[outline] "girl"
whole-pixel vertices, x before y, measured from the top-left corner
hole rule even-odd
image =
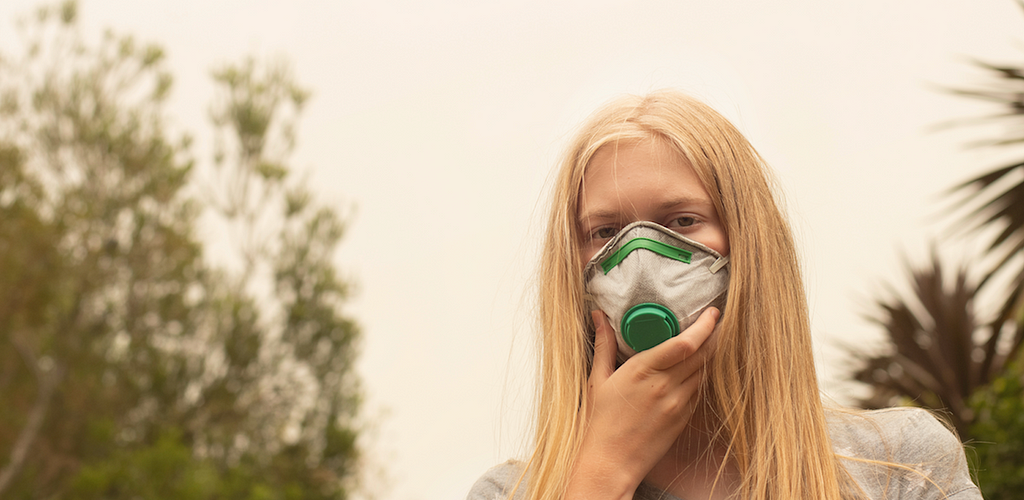
[[[557,178],[540,273],[541,367],[534,451],[526,462],[511,461],[489,470],[472,488],[469,499],[711,499],[982,498],[968,475],[963,449],[955,436],[923,410],[895,410],[868,413],[825,409],[820,399],[813,362],[806,300],[790,230],[774,199],[766,166],[750,144],[728,121],[707,106],[675,91],[659,91],[646,96],[620,98],[592,115],[572,142]]]

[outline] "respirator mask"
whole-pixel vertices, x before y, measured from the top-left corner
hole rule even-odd
[[[729,280],[729,260],[706,246],[655,223],[640,221],[628,225],[609,241],[587,264],[583,273],[585,299],[590,310],[599,309],[606,314],[616,334],[620,361],[677,335],[694,323],[701,313],[711,305],[722,309],[725,304]]]

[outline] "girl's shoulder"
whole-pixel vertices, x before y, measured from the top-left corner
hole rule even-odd
[[[943,454],[956,453],[963,455],[961,443],[951,429],[937,419],[931,412],[918,408],[894,408],[870,411],[846,409],[826,409],[826,417],[833,446],[838,454],[877,460],[897,461],[902,463],[923,461],[935,457],[936,453]]]
[[[928,411],[917,408],[895,408],[871,411],[836,409],[825,410],[833,448],[850,477],[872,498],[896,498],[909,494],[914,498],[982,498],[970,477],[963,446],[954,432]]]
[[[523,475],[525,464],[519,460],[509,460],[491,468],[478,479],[470,489],[467,500],[506,500]],[[516,493],[515,499],[525,498],[526,480]]]

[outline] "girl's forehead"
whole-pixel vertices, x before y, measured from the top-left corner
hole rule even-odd
[[[669,142],[663,139],[651,138],[643,140],[625,140],[608,143],[598,148],[583,167],[581,183],[584,190],[588,185],[613,178],[622,178],[655,177],[673,172],[680,169],[692,171],[692,166],[685,156],[681,153]]]
[[[600,149],[592,157],[584,174],[580,196],[580,208],[585,211],[597,209],[602,210],[624,205],[658,203],[669,198],[707,198],[707,192],[690,163],[675,148],[663,141],[644,141],[622,144],[616,148]]]

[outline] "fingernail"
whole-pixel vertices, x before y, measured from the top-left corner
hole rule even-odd
[[[601,311],[597,310],[592,310],[594,311],[591,311],[592,320],[596,326],[600,321],[600,317]]]
[[[720,317],[721,313],[717,308],[711,307],[713,308],[710,308],[713,318],[716,322]]]

